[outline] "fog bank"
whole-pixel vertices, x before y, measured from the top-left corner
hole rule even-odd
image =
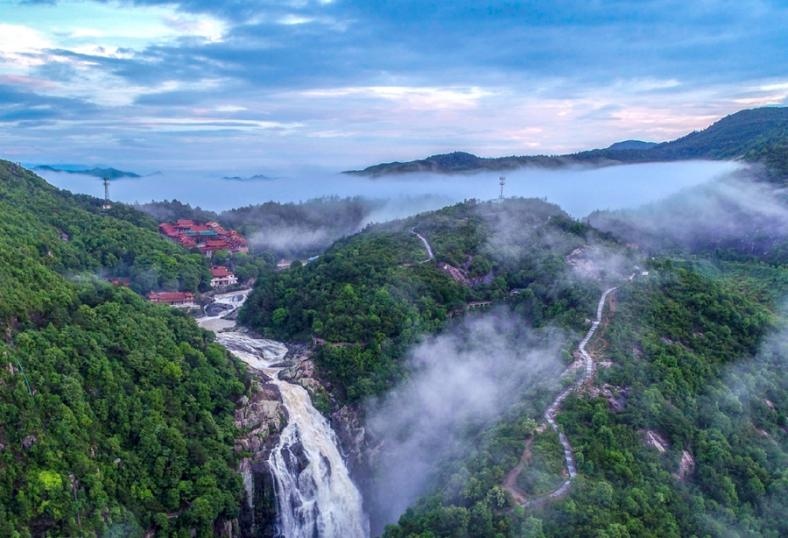
[[[500,311],[469,320],[440,335],[429,337],[411,351],[409,360],[410,378],[380,400],[368,403],[367,424],[370,437],[378,447],[373,490],[367,500],[373,521],[373,530],[380,530],[384,524],[395,522],[403,511],[429,488],[439,465],[448,458],[457,457],[467,453],[480,429],[492,425],[523,398],[528,389],[555,384],[563,368],[559,351],[566,338],[557,331],[528,329],[519,319]]]
[[[757,182],[745,171],[722,177],[716,181],[683,190],[660,201],[630,210],[593,213],[589,218],[589,223],[599,230],[606,231],[648,250],[659,251],[674,249],[686,249],[694,252],[718,249],[745,255],[755,255],[775,262],[784,261],[786,240],[788,236],[788,191],[767,183]]]
[[[498,176],[506,176],[505,195],[510,196],[537,197],[556,203],[575,217],[584,216],[596,209],[617,209],[642,205],[665,197],[681,189],[706,182],[742,168],[742,164],[722,161],[686,161],[682,162],[636,164],[594,168],[569,167],[559,170],[528,168],[498,173],[481,173],[469,175],[454,175],[416,174],[400,176],[387,176],[374,179],[317,171],[296,174],[268,173],[277,179],[239,181],[219,179],[228,175],[248,176],[260,171],[239,171],[229,174],[225,171],[174,171],[133,179],[112,180],[110,191],[112,199],[129,203],[168,199],[176,199],[207,209],[218,211],[269,201],[296,202],[324,196],[358,196],[389,201],[388,209],[375,218],[384,219],[397,218],[440,207],[469,198],[488,199],[496,198],[499,193]],[[103,191],[102,181],[95,177],[42,171],[42,176],[58,187],[102,197]]]

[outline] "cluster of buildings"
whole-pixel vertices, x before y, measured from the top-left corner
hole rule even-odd
[[[217,222],[213,221],[202,223],[187,219],[180,219],[172,223],[168,222],[159,224],[159,229],[162,234],[179,244],[184,248],[197,250],[208,257],[212,256],[214,252],[222,250],[232,253],[249,253],[247,240],[235,230],[227,230]],[[192,307],[198,306],[195,301],[195,296],[192,292],[170,291],[152,291],[147,294],[148,300],[155,303],[165,304],[173,306]],[[223,289],[238,284],[238,278],[228,267],[221,265],[213,265],[211,269],[210,287],[214,289]],[[128,285],[120,281],[125,279],[115,278],[111,282],[116,285]]]
[[[153,303],[166,304],[171,306],[190,307],[194,307],[198,306],[195,299],[195,294],[191,292],[173,291],[152,291],[147,294],[147,299]],[[237,284],[238,280],[235,274],[225,266],[213,266],[211,269],[211,277],[210,286],[215,289],[223,289]],[[124,283],[115,283],[123,279],[117,278],[112,280],[112,283],[116,285],[124,285]]]
[[[188,249],[197,249],[203,254],[210,257],[216,251],[223,250],[233,253],[248,253],[249,250],[247,240],[236,231],[223,228],[218,222],[210,221],[204,224],[187,219],[180,219],[173,223],[163,223],[158,226],[161,233]]]

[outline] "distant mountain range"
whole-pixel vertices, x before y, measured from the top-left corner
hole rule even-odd
[[[261,174],[256,174],[249,176],[244,177],[242,176],[226,176],[222,177],[223,180],[238,181],[244,182],[249,181],[267,181],[277,179],[272,177]]]
[[[725,117],[703,130],[694,132],[672,141],[659,143],[630,140],[619,142],[605,148],[564,155],[511,156],[494,158],[485,158],[464,152],[435,155],[415,161],[383,163],[343,173],[370,177],[421,172],[448,174],[511,170],[529,166],[553,168],[579,164],[597,166],[628,163],[669,161],[696,159],[741,159],[751,162],[763,162],[772,174],[782,177],[788,175],[788,107],[767,107],[741,111]]]
[[[48,165],[35,165],[32,170],[41,171],[45,171],[85,175],[93,176],[101,178],[106,178],[112,180],[126,177],[131,178],[137,178],[142,177],[138,174],[133,172],[120,170],[110,167],[105,168],[99,167],[91,167],[84,165],[73,165],[69,164],[57,165]]]

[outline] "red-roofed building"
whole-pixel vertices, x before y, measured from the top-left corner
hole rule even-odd
[[[166,304],[174,306],[190,305],[194,304],[194,294],[189,292],[167,291],[154,292],[152,291],[148,293],[147,297],[152,303]]]
[[[211,274],[212,276],[210,284],[212,288],[222,288],[237,284],[239,279],[225,266],[213,266],[211,269]]]
[[[197,245],[196,241],[192,238],[187,236],[180,236],[178,239],[181,245],[185,248],[195,248]]]
[[[242,252],[247,254],[249,250],[246,239],[236,231],[223,228],[218,222],[210,221],[204,224],[187,219],[180,219],[173,223],[161,223],[158,228],[162,234],[175,241],[185,248],[190,249],[198,249],[209,258],[216,250],[226,250],[232,253]]]

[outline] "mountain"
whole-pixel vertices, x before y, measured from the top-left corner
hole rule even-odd
[[[606,150],[638,150],[649,149],[659,144],[655,142],[649,142],[637,140],[627,140],[625,141],[617,142],[609,146]]]
[[[238,181],[242,182],[247,181],[268,181],[276,179],[272,177],[261,174],[256,174],[249,176],[223,176],[222,178],[223,180]]]
[[[112,180],[126,177],[131,178],[137,178],[142,177],[138,174],[133,172],[119,170],[111,167],[106,168],[96,167],[90,167],[83,165],[36,165],[33,169],[37,171],[47,171],[72,174],[88,175]]]
[[[417,161],[385,163],[371,166],[362,170],[346,171],[346,174],[375,177],[379,177],[384,175],[413,173],[417,172],[449,174],[478,172],[483,170],[492,171],[498,171],[511,170],[530,165],[551,168],[559,167],[571,163],[562,157],[540,156],[514,156],[495,158],[485,158],[464,152],[453,152],[453,153],[433,155]]]
[[[741,111],[725,117],[703,130],[694,132],[675,140],[658,144],[631,140],[617,143],[605,148],[558,156],[515,156],[495,158],[483,158],[467,153],[459,152],[432,156],[418,161],[384,163],[345,173],[371,177],[418,172],[440,173],[444,174],[510,170],[528,166],[555,168],[574,164],[593,165],[604,165],[641,162],[653,162],[695,159],[741,159],[764,164],[772,175],[779,178],[788,176],[788,107],[768,107]]]
[[[236,402],[247,390],[245,369],[183,313],[149,303],[133,290],[108,284],[100,276],[126,276],[138,292],[161,287],[192,289],[207,285],[209,274],[205,258],[187,253],[161,237],[148,217],[118,204],[109,211],[101,211],[101,201],[59,190],[34,174],[8,161],[0,162],[0,402],[0,536],[141,536],[146,533],[209,536],[215,526],[237,516],[243,492],[233,445],[236,432],[233,420]]]

